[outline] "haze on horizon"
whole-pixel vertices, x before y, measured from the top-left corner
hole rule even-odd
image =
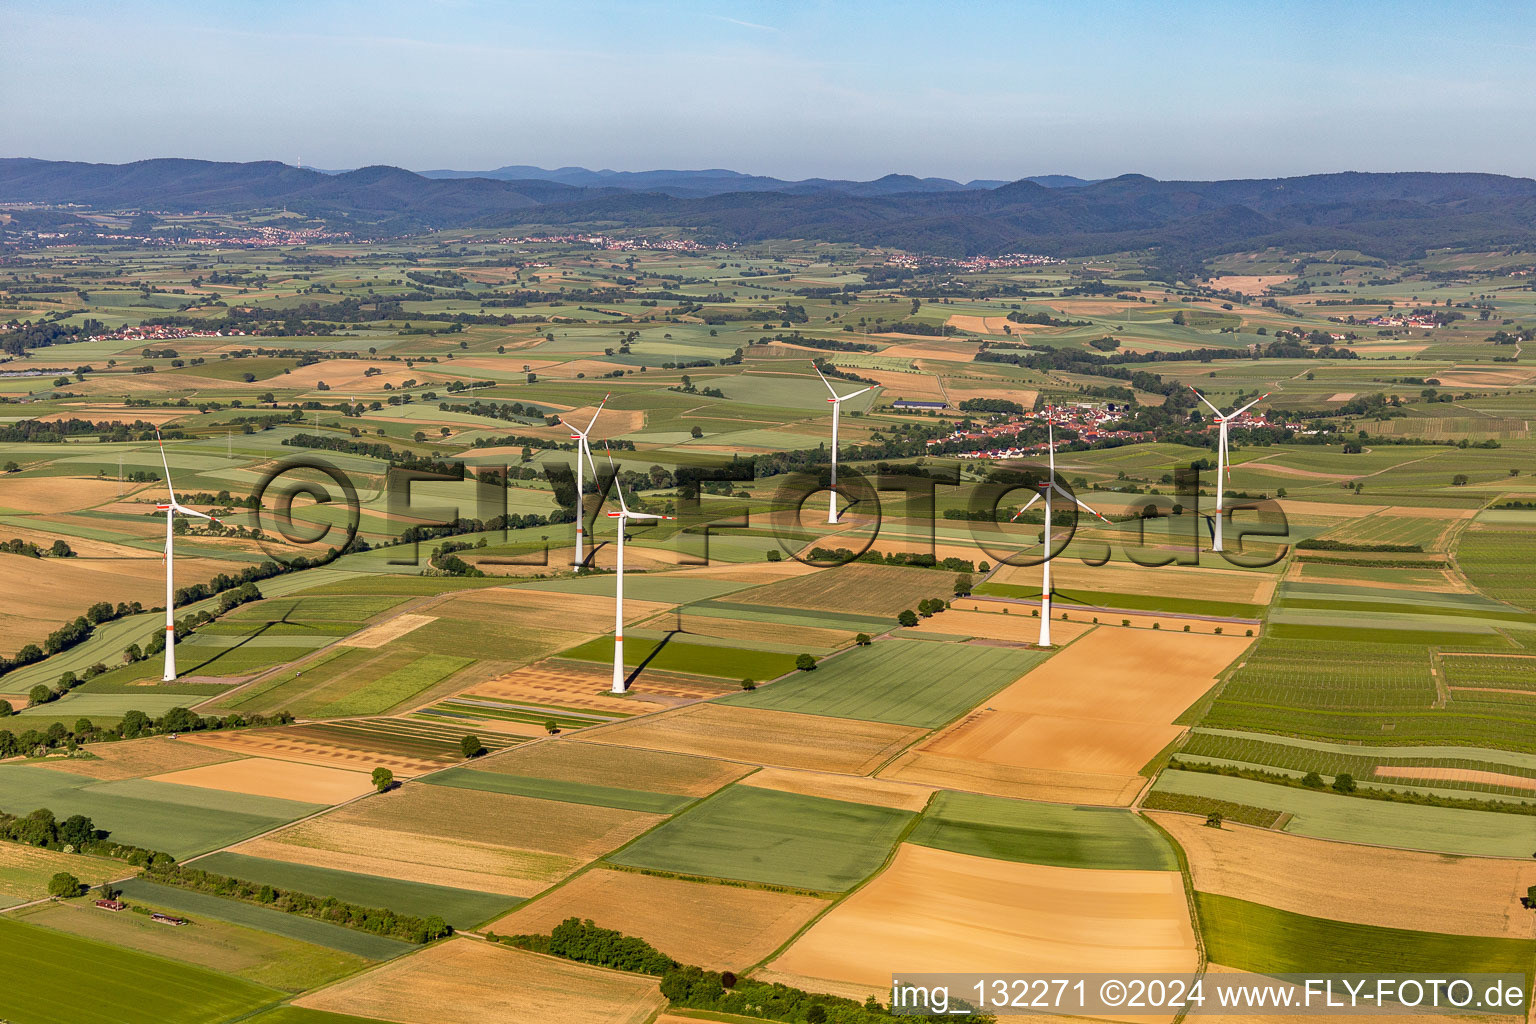
[[[734,0],[656,4],[571,0],[567,4],[326,0],[219,6],[173,0],[106,6],[76,0],[14,0],[0,8],[0,32],[9,42],[0,70],[0,155],[111,162],[170,156],[223,160],[273,159],[335,169],[381,163],[416,169],[486,170],[509,164],[625,170],[719,167],[786,178],[874,178],[894,172],[968,180],[1059,173],[1099,179],[1133,171],[1165,179],[1269,177],[1343,170],[1482,171],[1527,176],[1536,164],[1536,141],[1525,128],[1536,114],[1528,67],[1536,42],[1536,8],[1511,3],[1339,5],[1318,2],[1152,5],[1110,2],[1072,9],[1052,3],[868,4]]]

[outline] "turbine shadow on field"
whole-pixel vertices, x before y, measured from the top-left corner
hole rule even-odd
[[[635,667],[625,680],[625,689],[630,688],[635,682],[650,662],[656,658],[659,654],[676,635],[683,631],[680,621],[676,628],[669,630],[666,634],[650,653]]]

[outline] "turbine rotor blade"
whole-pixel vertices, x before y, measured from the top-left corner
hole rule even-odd
[[[607,401],[611,396],[611,392],[604,397],[595,411],[586,431],[583,432],[583,436],[590,432]]]
[[[604,445],[608,460],[612,471],[615,490],[618,497],[623,515],[628,516],[633,514],[628,510],[623,495],[622,486],[619,480],[617,469],[611,454],[611,450],[605,440]]]
[[[1040,500],[1043,495],[1042,493],[1037,493],[1011,517],[1010,522],[1015,521],[1026,511],[1038,501]]]
[[[1198,391],[1191,386],[1186,385],[1196,396],[1220,419],[1222,415],[1219,410]]]
[[[170,494],[172,503],[175,504],[175,496],[172,484],[162,438],[157,427],[155,429],[156,437],[162,459],[162,463],[165,471],[165,478],[168,491]]]
[[[1058,484],[1053,483],[1052,488],[1063,497],[1073,502],[1093,515],[1107,523],[1108,519],[1071,493],[1067,491]]]
[[[1234,418],[1244,412],[1266,399],[1272,393],[1265,393],[1246,405],[1230,414],[1227,418]]]
[[[815,360],[812,360],[813,369],[832,395],[834,401],[840,401],[835,391],[830,383],[820,370]]]

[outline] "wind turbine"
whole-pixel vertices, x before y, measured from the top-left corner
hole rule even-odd
[[[166,534],[164,556],[166,575],[166,589],[165,604],[166,624],[164,670],[162,681],[174,681],[177,677],[174,652],[175,644],[173,562],[173,520],[178,513],[205,519],[218,525],[219,520],[209,515],[180,505],[175,496],[162,439],[156,427],[156,435],[165,472],[165,479],[170,498],[169,503],[157,504],[157,509],[166,512]]]
[[[839,397],[825,376],[821,372],[814,359],[812,365],[832,396],[827,400],[833,404],[831,452],[831,485],[828,524],[837,524],[838,518],[836,485],[837,481],[838,431],[841,403],[873,389],[872,385]]]
[[[1230,468],[1228,450],[1228,430],[1229,422],[1268,397],[1270,393],[1266,393],[1234,412],[1224,415],[1197,390],[1190,386],[1190,390],[1214,413],[1219,426],[1217,495],[1214,523],[1212,527],[1213,543],[1212,552],[1223,552],[1223,523],[1224,493]]]
[[[628,520],[673,520],[677,517],[632,511],[628,509],[624,499],[616,468],[605,442],[605,448],[614,476],[615,490],[619,499],[620,511],[607,513],[608,517],[618,520],[615,628],[613,676],[611,693],[622,694],[626,692],[623,656],[623,637],[624,621],[623,610],[624,542]],[[593,471],[596,478],[595,464]]]
[[[1011,518],[1015,521],[1043,496],[1045,503],[1044,539],[1045,549],[1045,558],[1043,564],[1042,600],[1038,647],[1047,648],[1052,646],[1050,634],[1052,581],[1051,583],[1053,493],[1058,494],[1102,520],[1109,521],[1057,483],[1054,459],[1054,441],[1052,411],[1047,409],[1048,432],[1049,476],[1042,489]]]
[[[575,563],[578,567],[584,563],[584,555],[583,546],[585,515],[582,480],[582,458],[584,454],[590,464],[592,459],[588,440],[588,436],[611,393],[606,395],[597,408],[585,431],[565,422],[562,416],[561,422],[572,429],[571,439],[578,441],[578,451],[576,481],[576,509],[577,513],[575,545]],[[594,465],[594,481],[597,476]]]

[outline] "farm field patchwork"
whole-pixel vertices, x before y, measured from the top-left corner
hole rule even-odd
[[[911,843],[979,857],[1066,867],[1117,870],[1178,870],[1178,862],[1163,837],[1132,812],[1112,808],[1062,806],[947,791],[938,793],[907,841]]]
[[[736,760],[745,763],[863,775],[871,773],[927,731],[919,728],[832,718],[726,705],[711,702],[587,732],[584,739],[596,742]]]
[[[1146,784],[1140,769],[1184,731],[1173,722],[1211,687],[1217,675],[1250,645],[1246,638],[1132,630],[1100,627],[1076,640],[947,729],[917,746],[881,772],[883,777],[1004,796],[1068,802],[1128,805]]]
[[[1409,930],[1428,924],[1451,934],[1536,939],[1536,919],[1518,901],[1536,881],[1536,865],[1511,859],[1457,857],[1321,840],[1232,824],[1210,829],[1199,816],[1157,812],[1149,817],[1172,835],[1187,856],[1194,888],[1204,893],[1228,896],[1303,915],[1324,907],[1332,920]],[[1350,878],[1349,886],[1338,886],[1340,877]]]
[[[956,972],[1005,971],[1008,964],[1029,963],[1032,971],[1095,971],[1190,972],[1197,963],[1196,945],[1180,875],[1173,871],[1087,870],[988,859],[904,843],[888,868],[829,912],[756,976],[760,978],[858,999],[889,992],[892,964],[923,964],[923,970]]]

